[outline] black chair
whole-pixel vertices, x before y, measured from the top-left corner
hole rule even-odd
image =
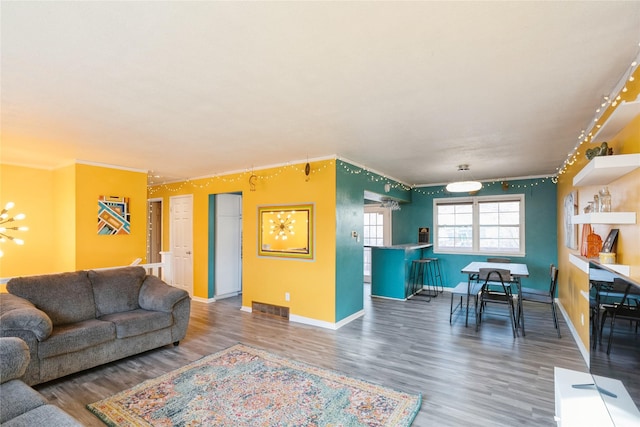
[[[487,258],[487,262],[500,263],[511,263],[511,259],[509,258],[491,257],[493,258]]]
[[[511,323],[513,336],[515,339],[517,335],[516,322],[516,314],[514,300],[511,288],[510,277],[510,271],[505,269],[485,268],[479,269],[479,279],[482,285],[479,295],[479,306],[476,325],[476,332],[482,320],[482,316],[485,311],[487,304],[493,304],[506,305],[509,310],[509,316]]]
[[[466,300],[463,298],[474,298],[474,316],[477,318],[478,297],[482,284],[477,281],[477,274],[474,278],[470,278],[468,282],[459,282],[455,287],[451,289],[450,318],[450,324],[452,323],[453,315],[458,309],[466,314],[466,309],[464,304]],[[458,297],[461,298],[454,308],[454,300]]]
[[[608,316],[611,318],[610,322],[609,335],[607,347],[607,355],[609,355],[611,350],[614,333],[616,325],[616,321],[621,320],[629,320],[634,327],[637,334],[640,321],[640,294],[638,290],[632,287],[630,283],[619,281],[615,278],[610,292],[621,294],[622,298],[619,302],[615,302],[611,304],[602,304],[603,313],[601,323],[601,337],[602,335],[602,330]]]
[[[523,287],[520,291],[520,297],[524,303],[524,301],[547,304],[551,306],[554,325],[557,331],[558,338],[562,338],[561,337],[555,304],[555,297],[557,286],[558,270],[552,263],[550,269],[550,281],[549,288],[545,290],[532,288],[527,288]]]

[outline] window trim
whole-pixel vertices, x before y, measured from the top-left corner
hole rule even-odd
[[[522,192],[517,194],[480,196],[437,198],[433,198],[433,227],[434,231],[433,246],[433,253],[463,255],[504,256],[522,257],[526,256],[526,245],[525,238],[526,232],[525,209],[525,196]],[[516,252],[494,251],[483,251],[479,249],[479,237],[480,233],[479,218],[479,204],[489,202],[505,202],[508,201],[515,201],[520,203],[519,220],[520,225],[519,229],[520,249]],[[438,235],[439,231],[438,220],[438,205],[457,205],[466,203],[471,203],[473,207],[472,232],[472,248],[455,250],[450,248],[442,249],[438,246]]]

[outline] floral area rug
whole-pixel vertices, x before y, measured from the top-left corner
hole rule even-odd
[[[203,358],[182,368],[143,383],[86,407],[109,426],[225,426],[231,427],[314,426],[350,427],[363,426],[410,426],[421,406],[421,395],[404,393],[281,357],[261,350],[239,344]]]

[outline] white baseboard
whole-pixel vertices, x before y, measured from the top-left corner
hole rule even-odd
[[[336,323],[329,322],[297,315],[289,315],[289,321],[304,324],[323,328],[327,329],[336,330],[343,326],[360,317],[364,316],[364,310],[361,310]],[[242,306],[240,310],[245,312],[252,313],[252,307]]]
[[[578,347],[585,361],[587,367],[589,367],[590,356],[589,351],[584,345],[578,333],[570,319],[566,311],[557,298],[556,301],[557,305],[571,332],[572,336]]]

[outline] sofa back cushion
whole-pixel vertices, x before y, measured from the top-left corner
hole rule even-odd
[[[34,276],[12,278],[7,284],[7,291],[30,301],[39,309],[43,311],[49,316],[54,326],[77,322],[92,319],[96,317],[95,305],[93,291],[86,271],[73,272]]]
[[[96,305],[96,316],[99,317],[110,314],[134,310],[139,308],[138,299],[141,285],[146,276],[146,272],[144,268],[140,267],[126,267],[114,269],[95,271],[89,271],[88,275],[93,287],[93,293]]]

